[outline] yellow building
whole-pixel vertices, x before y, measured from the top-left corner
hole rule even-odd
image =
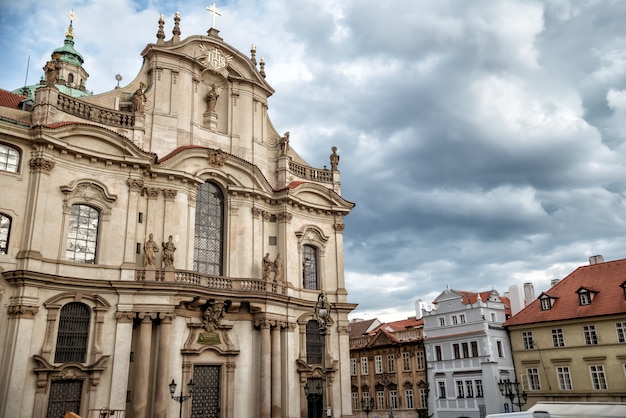
[[[626,402],[626,260],[604,262],[600,256],[590,258],[590,265],[580,267],[555,285],[504,324],[509,330],[517,378],[528,397],[527,408],[541,401],[589,402],[594,401]]]

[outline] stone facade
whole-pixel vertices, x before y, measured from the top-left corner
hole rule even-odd
[[[0,317],[0,416],[28,418],[73,411],[83,416],[95,416],[105,408],[128,418],[178,416],[179,403],[170,398],[169,383],[177,382],[176,394],[188,392],[186,381],[196,383],[192,399],[182,404],[183,416],[199,416],[207,410],[222,418],[310,417],[319,406],[306,397],[305,389],[308,381],[325,375],[326,404],[333,417],[351,416],[348,314],[356,306],[347,302],[343,268],[343,219],[355,205],[340,196],[340,175],[335,162],[332,169],[313,169],[288,146],[288,135],[278,135],[267,115],[268,98],[274,93],[255,61],[224,42],[213,27],[206,35],[180,39],[180,17],[174,17],[174,36],[166,41],[161,17],[156,42],[145,46],[143,69],[129,85],[102,94],[73,97],[46,83],[36,89],[32,111],[0,108],[0,152],[8,156],[0,169],[0,243],[0,302],[3,313]],[[312,361],[307,349],[320,334],[315,309],[321,290],[326,294],[329,310],[321,361]],[[272,263],[264,265],[266,253]]]
[[[385,416],[392,413],[394,417],[402,418],[419,417],[418,411],[422,410],[426,413],[428,387],[426,379],[426,366],[423,341],[423,320],[414,318],[383,324],[374,329],[360,334],[351,330],[350,349],[352,392],[352,407],[356,417],[366,418],[371,414],[375,416]],[[350,329],[361,330],[360,324],[353,322]]]

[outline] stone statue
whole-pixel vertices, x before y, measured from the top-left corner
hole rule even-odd
[[[174,268],[174,253],[176,250],[175,244],[174,244],[172,235],[170,235],[168,241],[162,243],[163,251],[163,259],[164,267],[170,269]]]
[[[214,83],[211,85],[211,89],[209,92],[207,96],[208,106],[208,111],[211,112],[215,112],[217,101],[220,95],[222,88]]]
[[[53,60],[47,62],[43,69],[45,73],[47,87],[57,88],[55,86],[58,82],[60,65],[58,57],[53,57]]]
[[[279,252],[279,255],[278,253],[274,262],[274,266],[275,276],[274,280],[277,281],[282,281],[283,277],[283,264],[282,259]]]
[[[147,100],[145,95],[141,86],[134,92],[132,99],[132,108],[134,112],[143,112],[144,108],[144,102]]]
[[[153,267],[155,266],[155,258],[158,251],[158,247],[153,238],[153,234],[150,232],[148,241],[144,242],[144,267],[150,266]]]
[[[281,149],[281,153],[282,155],[286,155],[286,154],[289,149],[289,138],[290,134],[289,132],[285,132],[284,136],[280,138],[280,141],[279,141]]]
[[[263,279],[267,281],[268,279],[269,281],[270,274],[272,270],[273,263],[270,258],[270,254],[268,252],[263,259]]]
[[[332,155],[331,153],[330,158],[331,170],[333,171],[337,171],[337,169],[339,162],[340,157],[337,153],[337,147],[334,146],[330,149],[332,150]]]

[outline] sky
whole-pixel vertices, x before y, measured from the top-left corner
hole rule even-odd
[[[350,318],[398,320],[415,315],[415,300],[431,303],[447,286],[457,290],[506,292],[509,286],[532,282],[537,296],[593,256],[602,254],[606,261],[626,258],[626,34],[625,1],[559,0],[539,1],[461,0],[324,0],[215,1],[219,13],[215,25],[224,41],[248,55],[252,43],[266,63],[267,80],[276,91],[269,101],[269,116],[279,133],[290,132],[290,145],[313,167],[328,165],[331,146],[338,146],[343,197],[357,205],[345,220],[345,275],[349,301],[359,304]],[[0,46],[4,57],[0,69],[0,87],[10,90],[38,82],[53,49],[62,46],[70,9],[74,11],[75,48],[83,55],[89,76],[87,88],[99,94],[116,86],[115,74],[122,75],[121,87],[135,78],[142,64],[141,50],[156,39],[159,14],[164,13],[166,40],[171,38],[174,12],[180,12],[182,37],[206,33],[211,24],[208,1],[57,0],[53,2],[0,0]]]

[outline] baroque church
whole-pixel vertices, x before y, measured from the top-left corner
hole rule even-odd
[[[161,15],[155,39],[142,50],[143,66],[133,82],[101,94],[90,94],[82,56],[75,50],[72,15],[63,46],[53,51],[38,85],[0,92],[0,359],[0,417],[29,418],[72,416],[137,418],[178,416],[232,418],[337,417],[352,416],[348,315],[357,305],[348,303],[344,277],[343,239],[344,219],[355,205],[341,196],[339,160],[335,147],[321,169],[307,164],[289,144],[289,133],[279,134],[268,117],[268,101],[274,91],[265,79],[265,62],[257,61],[254,47],[247,56],[226,43],[212,25],[206,34],[181,38],[181,16],[175,14],[170,38]]]

